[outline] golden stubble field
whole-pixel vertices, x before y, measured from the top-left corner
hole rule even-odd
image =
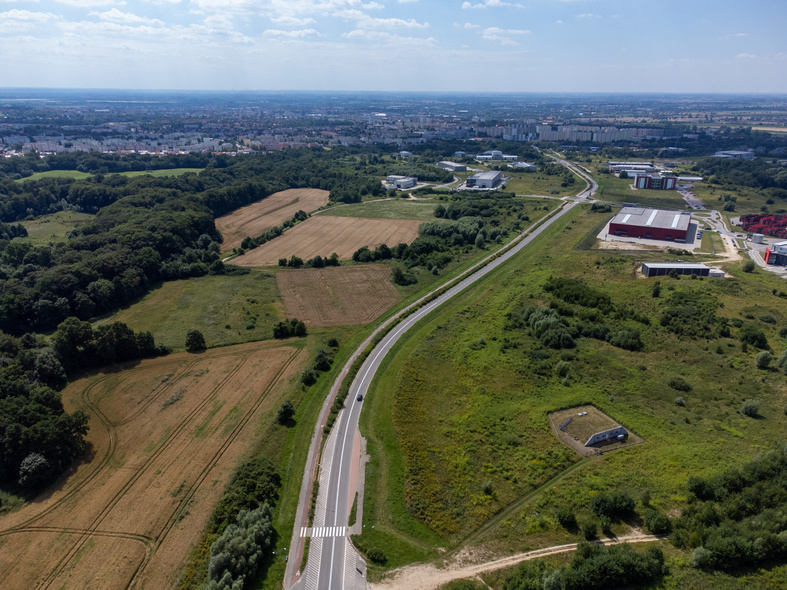
[[[172,588],[176,584],[181,568],[237,464],[252,446],[260,418],[276,410],[284,397],[289,382],[301,369],[303,355],[296,348],[280,343],[262,342],[210,350],[202,354],[183,353],[144,361],[129,369],[105,372],[73,382],[62,394],[67,411],[82,409],[90,414],[89,438],[93,449],[92,457],[78,467],[59,487],[19,510],[0,519],[0,577],[2,589]]]
[[[299,210],[306,212],[311,212],[328,203],[329,199],[329,191],[317,189],[290,189],[270,195],[266,198],[232,212],[215,220],[216,227],[221,231],[224,239],[221,247],[222,251],[228,251],[241,245],[242,240],[248,236],[255,237],[291,218]]]
[[[228,263],[251,267],[276,265],[280,258],[300,257],[305,261],[316,256],[330,256],[333,252],[337,253],[340,259],[349,260],[355,251],[365,245],[372,249],[383,243],[392,246],[402,243],[411,243],[418,235],[418,227],[424,221],[414,220],[354,218],[350,217],[333,217],[320,215],[312,217],[290,229],[280,236],[234,259]]]
[[[277,273],[277,281],[283,300],[287,317],[296,317],[304,321],[307,325],[317,327],[363,324],[371,322],[387,310],[399,300],[398,292],[391,282],[391,267],[387,265],[363,265],[317,269],[293,270],[283,270]]]

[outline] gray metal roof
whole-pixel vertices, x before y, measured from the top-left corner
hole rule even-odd
[[[667,269],[676,268],[703,269],[708,269],[709,267],[702,263],[663,262],[644,262],[641,264],[645,267],[652,269],[663,268]]]
[[[611,223],[640,227],[649,227],[667,229],[673,229],[687,231],[691,220],[690,213],[678,211],[670,211],[636,207],[624,207],[613,219]]]

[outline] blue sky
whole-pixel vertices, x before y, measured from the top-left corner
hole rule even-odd
[[[563,92],[787,92],[787,0],[187,0],[0,0],[0,87],[32,87],[254,90],[358,90]]]

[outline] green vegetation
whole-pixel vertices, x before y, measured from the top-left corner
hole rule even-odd
[[[76,179],[81,180],[90,177],[90,173],[74,170],[47,170],[49,171],[37,172],[25,177],[16,179],[16,182],[34,181],[46,178],[55,178]]]
[[[632,512],[618,518],[593,513],[594,498],[620,494],[645,500],[634,505],[648,530],[662,532],[671,526],[663,515],[685,503],[684,484],[690,475],[715,473],[721,448],[727,463],[741,464],[761,448],[779,443],[787,423],[781,397],[783,375],[775,371],[752,373],[756,348],[741,349],[741,337],[761,332],[769,344],[783,350],[781,299],[771,291],[778,283],[774,276],[740,273],[740,262],[729,269],[738,278],[719,281],[661,278],[659,297],[652,296],[654,281],[634,278],[641,254],[574,250],[573,246],[597,225],[598,217],[576,209],[534,241],[535,245],[419,325],[409,337],[399,342],[377,376],[360,422],[371,455],[364,508],[365,528],[359,545],[384,552],[386,568],[435,556],[436,547],[454,548],[495,515],[580,459],[555,438],[549,428],[546,413],[588,402],[609,413],[647,442],[595,458],[521,506],[473,541],[503,552],[574,541],[580,533],[621,535],[629,530]],[[550,328],[574,339],[575,348],[554,347],[540,338]],[[739,412],[742,398],[760,400],[759,420],[752,420]],[[578,529],[559,524],[557,508],[574,515]],[[622,337],[606,340],[602,326]],[[675,390],[682,392],[683,405],[676,404]],[[528,320],[538,311],[538,323]],[[757,318],[773,316],[774,323]]]
[[[44,245],[54,242],[61,242],[66,240],[68,232],[92,220],[94,216],[88,214],[71,211],[62,211],[42,216],[30,221],[24,221],[20,223],[27,229],[27,236],[17,241],[28,241],[37,246]]]
[[[431,201],[420,201],[396,199],[387,199],[380,201],[372,201],[359,204],[344,205],[327,210],[321,215],[386,219],[401,219],[432,220],[436,204]]]
[[[157,178],[178,176],[189,173],[199,174],[204,168],[173,168],[171,169],[164,169],[154,170],[121,172],[120,174],[131,178],[148,175]]]
[[[174,350],[184,350],[184,334],[191,328],[198,329],[213,347],[272,338],[275,325],[281,320],[280,299],[274,275],[266,272],[253,271],[242,276],[209,276],[160,284],[144,297],[99,323],[106,321],[121,321],[138,331],[151,331],[158,342]]]

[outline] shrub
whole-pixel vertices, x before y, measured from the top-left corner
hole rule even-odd
[[[691,567],[698,569],[703,569],[708,568],[711,564],[711,556],[709,551],[700,545],[694,549],[690,558]]]
[[[672,524],[669,518],[664,514],[654,509],[646,511],[643,519],[645,526],[652,534],[659,535],[667,535],[671,533],[672,529]]]
[[[760,402],[756,400],[752,399],[748,399],[743,402],[741,409],[741,413],[747,416],[751,417],[755,417],[759,415],[760,406]]]
[[[287,423],[295,414],[295,410],[291,402],[287,399],[281,406],[277,413],[276,419],[277,423],[283,425]]]
[[[559,377],[565,377],[569,374],[570,365],[567,361],[559,361],[556,366],[556,372]]]
[[[692,387],[687,381],[680,377],[671,377],[668,382],[668,386],[677,391],[687,392],[692,390]]]
[[[756,355],[755,359],[755,363],[757,368],[763,370],[768,369],[770,364],[773,359],[773,355],[768,351],[762,351]]]
[[[753,324],[749,324],[743,328],[740,333],[740,339],[744,344],[748,344],[760,349],[768,348],[768,342],[764,333]]]
[[[675,398],[674,403],[678,406],[682,407],[685,406],[685,401],[683,397],[681,397],[679,396]]]
[[[584,537],[588,542],[597,538],[597,523],[593,520],[589,520],[582,526],[582,532]]]
[[[31,452],[22,460],[19,470],[19,484],[22,488],[31,489],[35,489],[45,484],[50,477],[51,466],[45,457],[39,453]]]
[[[755,271],[756,266],[753,260],[747,260],[743,265],[743,271],[747,273],[751,273]],[[725,210],[727,210],[726,207],[727,207],[725,204]],[[731,209],[729,210],[733,210],[735,209]]]
[[[229,525],[222,534],[211,546],[211,556],[208,569],[209,577],[208,590],[217,590],[227,588],[242,589],[248,580],[252,579],[256,573],[264,554],[270,547],[274,531],[271,522],[271,509],[266,503],[253,511],[243,510],[238,514],[237,523]]]
[[[203,334],[198,330],[194,329],[190,329],[187,334],[185,345],[188,352],[198,352],[206,349],[206,343]]]
[[[575,514],[569,507],[562,506],[555,509],[555,515],[557,520],[560,525],[569,530],[575,530],[577,527],[577,522]]]
[[[610,495],[602,494],[595,496],[591,502],[591,509],[595,515],[600,517],[605,516],[611,519],[615,520],[629,516],[634,513],[635,503],[634,499],[626,493],[622,492]]]

